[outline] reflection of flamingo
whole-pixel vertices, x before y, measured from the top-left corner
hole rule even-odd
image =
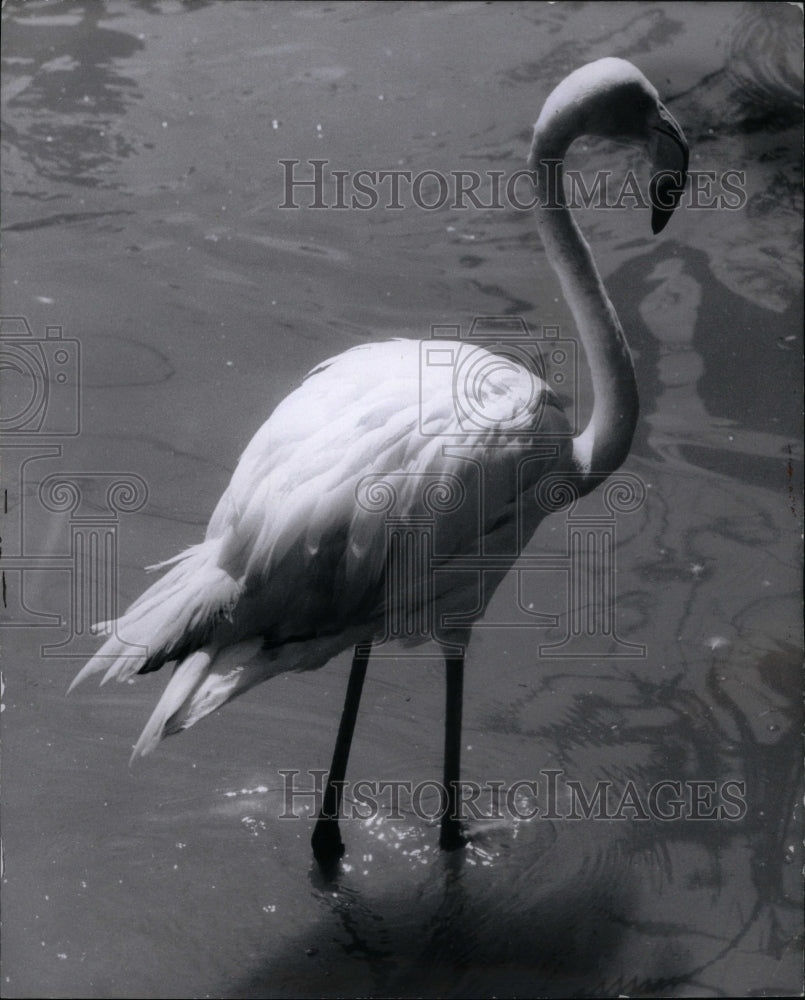
[[[420,343],[402,340],[360,346],[321,365],[279,407],[250,443],[213,515],[204,541],[164,564],[171,567],[117,622],[115,631],[73,682],[101,670],[121,681],[175,661],[174,673],[136,746],[134,755],[148,753],[164,736],[181,731],[252,686],[284,671],[317,669],[344,648],[377,639],[392,608],[411,608],[411,588],[386,589],[391,559],[384,522],[358,496],[369,475],[388,475],[398,484],[394,515],[412,520],[420,509],[423,481],[457,485],[469,496],[478,466],[485,468],[483,504],[447,507],[440,523],[440,550],[450,558],[478,552],[479,532],[498,551],[510,551],[510,564],[541,518],[525,498],[546,473],[570,473],[579,492],[591,491],[625,460],[639,413],[633,365],[617,316],[606,294],[590,252],[564,201],[560,163],[572,140],[583,133],[630,141],[646,148],[656,168],[675,173],[652,183],[654,232],[664,227],[681,194],[688,160],[684,136],[643,74],[624,60],[602,59],[573,72],[549,95],[535,128],[529,163],[535,179],[540,234],[578,326],[592,374],[595,402],[589,426],[575,439],[549,387],[538,378],[532,364],[480,352],[486,373],[473,398],[455,398],[453,382],[420,383]],[[356,650],[328,784],[312,844],[319,860],[333,860],[343,851],[337,820],[343,779],[368,656]],[[447,848],[463,843],[455,811],[459,773],[463,656],[446,650],[447,694],[444,777],[447,796],[440,841]],[[414,579],[418,594],[429,593],[435,620],[460,606],[456,587],[428,588]],[[489,586],[462,626],[439,634],[458,644],[468,636],[466,623],[481,615],[490,595]],[[524,460],[523,437],[528,431],[544,442]],[[470,429],[461,415],[480,407],[484,421]],[[456,342],[434,341],[427,347],[448,352]],[[134,655],[130,643],[143,646],[142,655]]]

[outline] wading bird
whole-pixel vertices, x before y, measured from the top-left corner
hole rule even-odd
[[[472,622],[483,614],[493,591],[545,515],[534,502],[534,488],[549,475],[568,474],[577,496],[590,491],[621,465],[628,454],[639,411],[632,357],[587,245],[566,204],[561,161],[578,136],[601,136],[642,146],[652,160],[652,228],[656,234],[666,224],[684,189],[688,157],[685,136],[642,73],[626,61],[607,57],[570,73],[547,98],[535,127],[528,163],[535,184],[537,229],[574,317],[591,372],[594,398],[589,424],[575,436],[534,355],[441,340],[398,340],[362,345],[321,364],[279,406],[248,445],[210,521],[205,540],[158,567],[169,569],[115,622],[98,626],[109,638],[72,683],[99,672],[121,681],[173,662],[173,674],[136,745],[133,756],[150,752],[164,736],[182,731],[244,691],[282,672],[319,669],[341,650],[356,648],[327,787],[313,838],[314,853],[322,864],[336,860],[344,850],[338,825],[341,791],[371,643],[387,633],[390,618],[417,614],[437,624],[433,630],[446,653],[445,785],[448,794],[441,825],[441,845],[449,849],[465,843],[455,805],[460,761],[463,650]],[[390,543],[388,511],[397,525],[415,525],[425,510],[436,522],[438,563],[409,557]],[[462,559],[494,552],[493,573],[462,572]],[[423,345],[445,360],[440,378],[423,366]],[[458,377],[462,365],[473,377]]]

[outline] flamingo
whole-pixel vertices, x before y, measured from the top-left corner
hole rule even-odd
[[[580,135],[602,136],[640,146],[656,169],[651,187],[653,232],[662,230],[681,197],[689,161],[685,136],[644,75],[628,61],[606,57],[571,72],[549,95],[534,128],[528,163],[535,184],[537,229],[575,320],[591,372],[594,398],[589,424],[574,438],[567,418],[532,354],[471,348],[485,375],[472,389],[449,377],[433,384],[422,381],[421,341],[400,339],[360,345],[320,364],[276,409],[247,446],[200,542],[154,569],[168,569],[119,619],[95,627],[108,638],[70,685],[98,672],[122,682],[173,663],[172,675],[131,756],[147,754],[166,736],[182,731],[248,689],[283,672],[318,669],[343,650],[355,650],[329,776],[312,840],[313,854],[322,866],[335,862],[345,851],[338,824],[344,778],[369,654],[391,615],[427,601],[436,622],[460,607],[465,612],[439,633],[446,669],[444,784],[446,799],[440,829],[440,846],[451,850],[467,842],[456,809],[459,780],[464,649],[473,624],[545,514],[533,503],[534,488],[547,475],[568,474],[579,496],[597,487],[626,460],[638,417],[638,394],[630,351],[587,244],[565,202],[561,165],[569,145]],[[382,515],[365,499],[384,484],[392,490],[396,524],[414,524],[423,510],[423,483],[449,490],[463,502],[444,503],[437,512],[442,565],[448,569],[479,550],[479,534],[487,551],[502,553],[479,598],[468,573],[447,574],[442,583],[417,579],[409,563],[407,580],[400,584]],[[466,408],[482,407],[482,426],[466,426]],[[456,341],[427,341],[428,350],[456,351]],[[480,465],[487,469],[482,503],[476,499]]]

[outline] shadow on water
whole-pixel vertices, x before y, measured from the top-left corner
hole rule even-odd
[[[616,955],[629,922],[631,891],[627,883],[614,879],[612,869],[593,873],[581,886],[577,878],[541,891],[530,883],[527,868],[523,873],[529,891],[517,895],[513,886],[501,886],[494,868],[468,868],[464,852],[441,856],[433,862],[429,879],[412,902],[402,902],[391,885],[387,894],[371,898],[344,875],[324,882],[314,868],[310,877],[324,915],[300,938],[260,967],[230,993],[234,997],[322,995],[475,996],[549,993],[554,996],[584,995],[585,984],[602,983],[607,979],[607,956]]]

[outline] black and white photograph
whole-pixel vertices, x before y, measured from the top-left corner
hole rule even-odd
[[[2,300],[0,318],[2,877],[0,993],[6,998],[570,998],[803,996],[803,4],[780,2],[383,2],[379,0],[2,0]]]

